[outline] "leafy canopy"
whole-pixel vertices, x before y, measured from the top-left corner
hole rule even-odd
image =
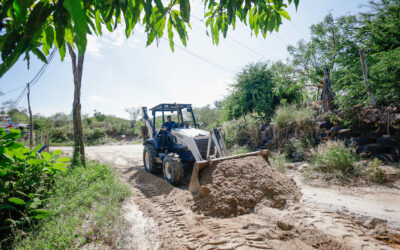
[[[0,77],[12,67],[23,53],[29,65],[30,51],[46,63],[46,56],[53,45],[58,48],[62,60],[65,56],[67,43],[77,47],[80,54],[84,54],[87,44],[87,35],[93,34],[101,35],[103,26],[113,32],[120,24],[124,23],[126,36],[129,37],[137,24],[144,26],[147,34],[147,46],[164,36],[164,32],[167,31],[171,49],[174,50],[174,34],[177,33],[182,43],[186,45],[188,39],[187,30],[190,25],[190,0],[172,0],[166,1],[154,0],[17,0],[5,0],[0,2],[0,46],[2,63],[0,65]],[[265,37],[269,31],[277,30],[283,18],[291,19],[285,9],[292,3],[298,6],[300,0],[222,0],[218,1],[210,0],[203,0],[206,25],[214,43],[218,44],[220,34],[226,37],[229,25],[235,28],[236,20],[244,23],[257,35],[261,32]]]

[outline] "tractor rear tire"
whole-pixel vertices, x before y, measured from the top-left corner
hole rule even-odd
[[[155,156],[156,157],[157,156],[157,152],[154,146],[149,144],[150,145],[145,145],[143,153],[143,159],[144,167],[146,171],[151,173],[156,174],[160,172],[160,164],[156,162]]]
[[[164,157],[163,164],[163,168],[164,178],[170,183],[175,186],[178,186],[182,184],[183,180],[183,172],[184,174],[183,166],[179,157],[177,154],[169,154]]]

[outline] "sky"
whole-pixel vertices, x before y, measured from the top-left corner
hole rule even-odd
[[[186,49],[179,40],[175,40],[175,52],[171,51],[167,42],[163,40],[146,47],[146,36],[142,28],[138,27],[129,39],[125,38],[123,27],[119,27],[115,32],[110,33],[103,29],[103,37],[89,36],[83,72],[81,101],[82,105],[82,113],[92,115],[95,109],[103,113],[129,118],[125,108],[146,106],[150,108],[160,103],[172,102],[181,103],[190,103],[197,107],[203,106],[224,98],[229,92],[229,86],[235,82],[235,75],[247,64],[262,61],[286,60],[289,56],[285,47],[296,44],[301,39],[308,40],[310,35],[309,29],[311,25],[320,22],[330,11],[335,17],[347,14],[353,14],[367,10],[365,5],[369,0],[301,0],[297,11],[292,5],[288,10],[292,20],[284,20],[278,31],[271,34],[265,39],[261,36],[256,37],[250,33],[250,29],[243,25],[237,25],[236,30],[229,29],[227,39],[221,38],[218,46],[214,45],[211,38],[206,35],[205,24],[202,20],[203,11],[201,1],[192,1],[191,30],[188,31],[189,39]],[[73,80],[71,60],[68,53],[62,63],[57,52],[54,58],[40,79],[31,89],[31,104],[33,113],[48,116],[58,112],[71,113],[73,98]],[[17,99],[24,87],[37,73],[44,64],[32,55],[29,70],[23,56],[0,80],[0,91],[6,95],[0,95],[0,102]],[[21,108],[28,108],[25,95],[17,105]]]

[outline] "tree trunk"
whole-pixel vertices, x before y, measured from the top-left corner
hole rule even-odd
[[[369,98],[369,104],[373,106],[377,105],[376,104],[375,98],[373,93],[370,87],[368,80],[368,75],[367,64],[365,58],[365,54],[364,50],[360,50],[360,54],[361,62],[363,70],[364,80],[365,87],[366,87]]]
[[[33,126],[32,113],[30,103],[30,85],[28,82],[27,87],[27,91],[28,89],[27,95],[28,107],[30,120],[29,137],[29,146],[32,151],[33,147]]]
[[[333,92],[330,83],[330,77],[329,70],[328,68],[324,68],[324,83],[322,93],[322,103],[323,111],[324,113],[329,111],[333,109]]]
[[[81,87],[82,73],[83,69],[84,55],[78,54],[78,62],[76,59],[76,55],[71,45],[68,43],[68,49],[71,56],[72,62],[72,67],[74,79],[74,98],[72,114],[73,114],[74,141],[73,163],[77,165],[82,165],[86,168],[85,158],[85,154],[83,137],[83,133],[81,117],[81,102],[80,104]]]

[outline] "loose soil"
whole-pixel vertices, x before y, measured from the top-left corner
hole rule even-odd
[[[160,176],[155,176],[144,171],[142,159],[143,146],[139,145],[126,145],[114,146],[86,147],[87,156],[91,159],[110,164],[120,173],[121,180],[129,185],[132,195],[126,202],[124,206],[126,210],[126,219],[132,226],[132,230],[122,244],[124,249],[393,249],[393,243],[397,238],[387,238],[387,242],[375,239],[371,233],[376,232],[384,235],[387,231],[383,224],[369,223],[376,228],[367,230],[354,219],[357,214],[340,213],[327,207],[321,207],[315,202],[318,198],[304,200],[304,196],[297,204],[288,199],[283,209],[273,208],[274,198],[263,198],[249,213],[232,217],[223,218],[208,216],[196,210],[196,203],[195,199],[185,186],[177,188],[172,186]],[[292,195],[294,202],[298,194],[297,188],[285,190],[279,188],[277,198],[283,193]],[[281,186],[290,185],[295,186],[290,180],[285,179]],[[392,195],[393,200],[400,199],[400,191]],[[71,148],[60,148],[67,153],[71,153]],[[392,207],[388,203],[387,210]],[[341,189],[346,191],[346,186]],[[341,208],[345,211],[346,207]],[[361,196],[357,198],[362,200]]]
[[[195,210],[199,211],[207,215],[217,217],[228,217],[252,213],[256,207],[263,207],[267,206],[280,209],[284,208],[290,203],[294,203],[299,201],[301,197],[301,192],[294,181],[270,166],[262,156],[254,156],[243,158],[224,161],[205,169],[200,175],[200,186],[199,198],[195,200]]]

